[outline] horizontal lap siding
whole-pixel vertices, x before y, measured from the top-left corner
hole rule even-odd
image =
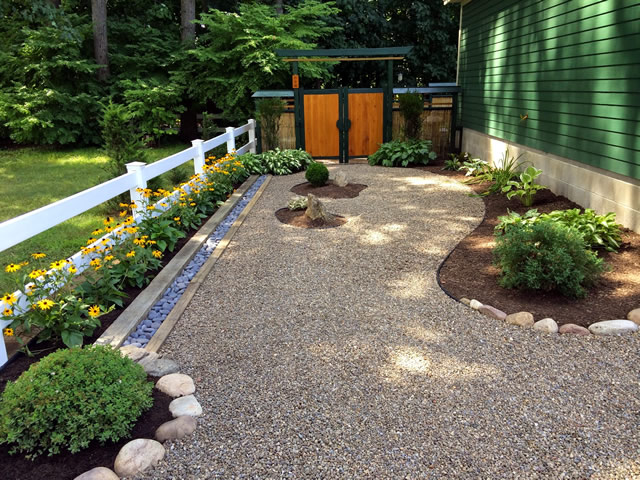
[[[460,50],[459,81],[463,88],[462,103],[462,122],[464,127],[638,179],[640,172],[640,0],[613,1],[609,0],[474,0],[463,8]]]

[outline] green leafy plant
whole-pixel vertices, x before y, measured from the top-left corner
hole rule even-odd
[[[503,154],[502,158],[493,166],[485,162],[479,162],[473,161],[471,164],[472,168],[467,169],[467,176],[471,175],[475,178],[464,181],[468,184],[472,184],[488,182],[492,182],[486,191],[480,194],[483,196],[491,194],[501,193],[503,188],[517,175],[518,170],[523,164],[520,160],[522,154],[517,157],[510,156],[508,147]]]
[[[424,109],[424,103],[422,94],[414,92],[409,92],[398,95],[400,113],[404,120],[404,134],[406,139],[411,140],[419,140],[422,128],[422,121],[421,117]]]
[[[103,146],[105,153],[109,156],[109,161],[105,169],[112,178],[126,173],[126,163],[137,161],[146,163],[147,157],[144,145],[141,140],[141,135],[137,130],[132,119],[132,115],[124,105],[110,102],[104,106],[102,116],[100,119],[100,125],[102,130]],[[121,201],[125,198],[121,196],[117,201]]]
[[[329,173],[327,168],[324,164],[317,162],[313,162],[307,169],[305,174],[305,178],[315,187],[319,187],[325,185],[329,177]]]
[[[244,155],[238,158],[243,162],[247,162],[248,168],[253,169],[256,174],[288,175],[306,169],[313,161],[312,157],[303,150],[281,150],[277,148],[276,149],[252,156],[247,157]],[[260,162],[261,168],[258,167],[257,161]]]
[[[542,173],[542,170],[538,169],[533,166],[529,166],[526,170],[517,176],[517,180],[511,180],[502,188],[502,192],[505,193],[508,199],[518,196],[524,206],[529,207],[533,204],[533,199],[537,192],[547,188],[546,187],[535,183],[535,179]]]
[[[496,233],[506,232],[509,228],[530,225],[540,220],[548,220],[559,223],[578,230],[582,235],[588,248],[601,248],[613,252],[618,250],[622,244],[621,231],[621,226],[616,223],[616,214],[612,212],[602,215],[597,215],[593,209],[586,209],[582,214],[579,209],[558,210],[545,214],[539,214],[537,209],[530,209],[522,216],[515,212],[510,212],[505,216],[498,217],[499,223],[495,228]]]
[[[265,140],[265,145],[263,146],[263,150],[272,150],[278,146],[278,135],[280,124],[280,119],[284,108],[286,104],[281,98],[269,98],[261,100],[257,103],[257,115],[259,119],[262,132],[264,132]]]
[[[260,155],[250,153],[246,153],[238,157],[238,160],[242,162],[248,173],[252,175],[261,175],[265,173],[265,168],[263,165]]]
[[[382,165],[388,167],[406,167],[412,164],[418,164],[427,165],[430,160],[434,160],[437,156],[436,152],[431,151],[431,141],[425,140],[423,141],[393,141],[382,144],[376,152],[368,157],[368,163],[371,165]]]
[[[299,210],[303,210],[307,208],[308,201],[307,197],[299,196],[297,196],[293,198],[288,202],[288,209],[292,211]]]
[[[53,455],[67,449],[72,453],[79,452],[95,440],[103,444],[109,441],[114,442],[127,437],[139,416],[152,405],[152,383],[147,381],[143,368],[110,347],[89,346],[56,351],[33,365],[14,382],[8,382],[0,403],[0,443],[8,445],[10,454],[25,453],[29,459],[42,454]]]
[[[452,153],[449,159],[445,159],[444,166],[442,170],[454,171],[458,171],[462,168],[463,162],[460,155]]]
[[[105,313],[105,308],[100,305],[91,305],[87,303],[74,292],[72,282],[76,272],[76,267],[66,260],[59,260],[51,263],[50,270],[36,268],[27,273],[23,269],[29,262],[7,265],[4,270],[15,273],[16,287],[24,289],[26,302],[24,307],[14,313],[13,306],[17,300],[15,294],[7,293],[1,299],[10,306],[0,316],[4,320],[11,320],[12,329],[20,328],[28,333],[36,327],[38,343],[51,339],[61,339],[66,346],[71,347],[82,345],[84,336],[90,336],[100,324],[99,317]],[[38,253],[34,256],[44,255]],[[25,344],[24,348],[29,352]]]
[[[502,287],[530,290],[555,291],[569,297],[585,297],[588,287],[592,286],[605,269],[604,263],[593,251],[589,250],[583,236],[578,230],[548,219],[543,219],[529,225],[510,226],[504,233],[496,236],[496,246],[494,250],[495,264],[500,268],[501,274],[499,282]]]
[[[483,174],[486,170],[490,168],[488,162],[485,161],[478,158],[469,158],[464,160],[460,170],[466,171],[465,176],[470,177],[475,177]],[[464,183],[473,183],[472,181],[468,180]]]

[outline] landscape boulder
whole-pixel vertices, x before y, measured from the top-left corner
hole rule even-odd
[[[558,326],[556,322],[551,318],[544,318],[534,323],[533,328],[535,330],[540,331],[544,333],[558,333]]]
[[[506,316],[506,322],[510,324],[515,325],[526,328],[534,325],[534,316],[530,312],[526,312],[522,311],[524,312],[519,312],[511,314]]]
[[[307,200],[307,208],[304,214],[312,220],[318,220],[329,221],[333,219],[334,217],[326,211],[324,204],[320,202],[316,196],[312,194],[308,194]]]
[[[559,334],[570,334],[582,336],[589,336],[591,335],[590,331],[586,328],[572,323],[568,323],[570,324],[565,324],[559,327]]]
[[[589,331],[595,335],[601,336],[620,335],[636,332],[639,328],[637,324],[629,320],[615,319],[617,320],[610,320],[597,322],[589,326]]]
[[[148,439],[137,439],[129,442],[122,447],[116,458],[114,466],[115,473],[120,477],[134,477],[148,468],[157,464],[165,456],[165,449],[162,444],[154,440]]]
[[[186,415],[187,416],[181,416],[163,424],[156,430],[155,437],[160,442],[171,440],[179,439],[191,434],[195,431],[197,425],[197,421],[194,417]]]

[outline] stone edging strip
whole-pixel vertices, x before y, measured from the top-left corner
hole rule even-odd
[[[236,232],[242,224],[246,217],[262,194],[270,181],[271,177],[269,175],[228,231],[205,263],[189,283],[186,289],[176,304],[167,316],[144,349],[153,352],[157,352],[181,317],[186,308],[212,268],[225,251]]]
[[[146,317],[153,306],[163,295],[165,291],[195,255],[209,236],[224,219],[233,208],[242,198],[245,193],[257,180],[259,176],[251,175],[192,237],[150,283],[103,333],[94,344],[119,347],[135,329],[140,322]]]

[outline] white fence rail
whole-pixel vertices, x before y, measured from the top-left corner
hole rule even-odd
[[[134,211],[134,217],[137,221],[146,202],[136,189],[147,187],[147,181],[171,170],[189,161],[194,159],[194,171],[197,175],[203,172],[206,153],[216,147],[226,143],[228,154],[236,150],[235,138],[244,133],[248,133],[250,141],[237,150],[237,154],[256,152],[255,120],[249,119],[248,123],[237,128],[228,127],[225,133],[206,141],[200,140],[192,140],[192,147],[150,164],[135,162],[127,164],[128,173],[121,176],[38,209],[0,223],[0,252],[13,246],[117,196],[129,190],[132,202],[138,206]],[[90,259],[78,252],[69,258],[80,274],[86,268]],[[13,293],[19,301],[12,306],[14,313],[23,312],[27,304],[22,292],[18,291]],[[0,335],[0,367],[8,361],[3,335]],[[157,203],[152,215],[160,215],[164,209],[161,205],[168,199],[161,199]],[[0,329],[7,327],[12,320],[0,320]],[[104,239],[111,240],[113,232],[97,240],[94,244],[98,244]],[[9,306],[0,300],[0,312]]]

